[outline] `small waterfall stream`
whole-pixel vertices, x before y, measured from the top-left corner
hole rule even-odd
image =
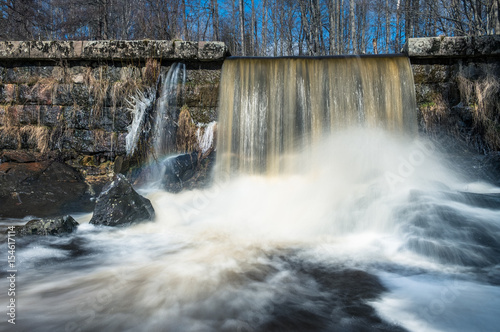
[[[182,106],[182,94],[186,80],[186,68],[184,63],[173,63],[167,73],[159,76],[156,86],[147,90],[146,92],[138,91],[137,95],[132,98],[130,110],[133,116],[133,120],[126,138],[126,145],[127,155],[139,154],[149,166],[143,172],[144,181],[148,183],[153,187],[158,188],[162,186],[162,180],[169,163],[175,156],[177,124],[180,104]]]

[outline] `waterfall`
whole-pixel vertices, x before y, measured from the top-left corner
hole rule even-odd
[[[202,154],[203,155],[209,151],[212,148],[214,140],[214,128],[216,128],[216,123],[217,122],[213,121],[208,124],[202,129],[202,127],[198,127],[197,132],[196,131],[198,145],[200,150]]]
[[[161,93],[157,103],[157,112],[152,142],[153,146],[153,158],[158,158],[175,151],[175,144],[176,132],[179,110],[178,105],[178,101],[182,101],[182,93],[186,79],[186,75],[185,64],[181,63],[174,63],[163,80],[163,84]]]
[[[246,173],[278,173],[290,168],[287,157],[318,141],[326,134],[349,127],[358,126],[379,127],[393,131],[414,134],[417,130],[415,93],[411,67],[407,57],[390,57],[299,58],[238,58],[225,60],[222,72],[219,111],[219,131],[217,168],[218,173],[236,171]]]
[[[133,120],[126,137],[126,147],[127,155],[132,155],[137,152],[138,147],[142,145],[144,151],[138,152],[147,154],[146,159],[150,161],[158,160],[165,155],[175,151],[175,139],[179,109],[178,105],[182,102],[182,93],[186,79],[186,73],[185,64],[181,63],[174,63],[166,74],[162,74],[159,78],[155,87],[145,91],[147,92],[138,91],[136,96],[132,97],[130,110],[133,116]]]

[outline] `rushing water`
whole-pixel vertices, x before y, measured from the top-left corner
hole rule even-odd
[[[129,128],[126,138],[126,147],[127,155],[132,156],[137,149],[142,147],[148,156],[149,161],[160,159],[165,155],[175,151],[175,141],[176,129],[179,111],[179,99],[182,104],[182,93],[186,80],[186,68],[184,63],[174,63],[169,69],[167,73],[160,76],[155,87],[147,90],[146,92],[138,91],[136,96],[134,96],[130,102],[131,106],[130,111],[132,114],[132,122]]]
[[[287,156],[288,171],[278,174],[230,174],[219,168],[216,180],[210,188],[172,194],[146,186],[141,192],[152,200],[157,216],[155,221],[117,229],[88,225],[89,215],[80,215],[78,231],[66,237],[24,238],[17,241],[17,329],[21,331],[497,331],[500,324],[500,189],[484,182],[474,182],[443,158],[447,152],[427,140],[401,134],[401,130],[368,128],[362,124],[325,133]],[[0,287],[7,290],[6,274],[2,269]]]
[[[90,216],[80,216],[82,224],[76,233],[62,238],[25,239],[18,242],[18,328],[27,331],[81,330],[136,331],[402,331],[497,331],[500,320],[500,190],[485,183],[469,183],[440,161],[438,152],[430,142],[402,139],[379,131],[352,130],[335,134],[307,152],[307,160],[296,156],[301,173],[272,177],[253,175],[219,181],[207,190],[172,194],[160,191],[144,192],[153,202],[157,215],[156,221],[121,229],[99,228],[86,223]],[[5,273],[0,284],[6,290]]]

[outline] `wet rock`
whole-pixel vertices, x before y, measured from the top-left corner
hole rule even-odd
[[[118,174],[110,184],[106,185],[98,198],[94,212],[90,223],[95,225],[116,226],[124,226],[141,222],[154,220],[155,216],[155,212],[150,201],[137,193],[123,175]]]
[[[53,218],[39,219],[34,219],[29,221],[26,225],[22,226],[18,226],[16,229],[16,235],[20,236],[39,235],[45,236],[48,235],[60,235],[67,234],[71,233],[76,230],[79,224],[70,216],[68,215],[66,216]]]
[[[162,182],[164,188],[168,191],[173,192],[177,192],[181,191],[184,187],[184,182],[190,179],[195,175],[198,162],[198,153],[195,152],[193,153],[182,154],[175,157],[170,158],[165,161],[165,171]]]
[[[183,183],[183,189],[195,189],[206,188],[212,185],[212,175],[216,160],[216,153],[213,151],[206,157],[200,161],[195,173],[192,177]]]
[[[12,161],[0,163],[0,217],[22,218],[28,215],[40,217],[51,217],[77,211],[91,211],[94,205],[84,179],[80,173],[73,168],[61,162],[52,160],[32,161],[34,156],[12,153],[7,156]],[[13,159],[26,162],[14,162]]]

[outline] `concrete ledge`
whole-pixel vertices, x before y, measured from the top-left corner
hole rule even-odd
[[[152,58],[170,60],[213,61],[223,61],[229,54],[227,46],[221,42],[166,41],[162,40],[136,40],[130,41],[116,40],[105,40],[103,41],[6,41],[0,42],[0,60],[16,60],[20,59],[41,60],[61,59],[68,60],[123,60],[146,59]]]
[[[419,38],[410,38],[402,51],[411,58],[451,58],[474,57],[500,57],[500,35],[489,35],[485,36],[463,37],[441,37]]]

